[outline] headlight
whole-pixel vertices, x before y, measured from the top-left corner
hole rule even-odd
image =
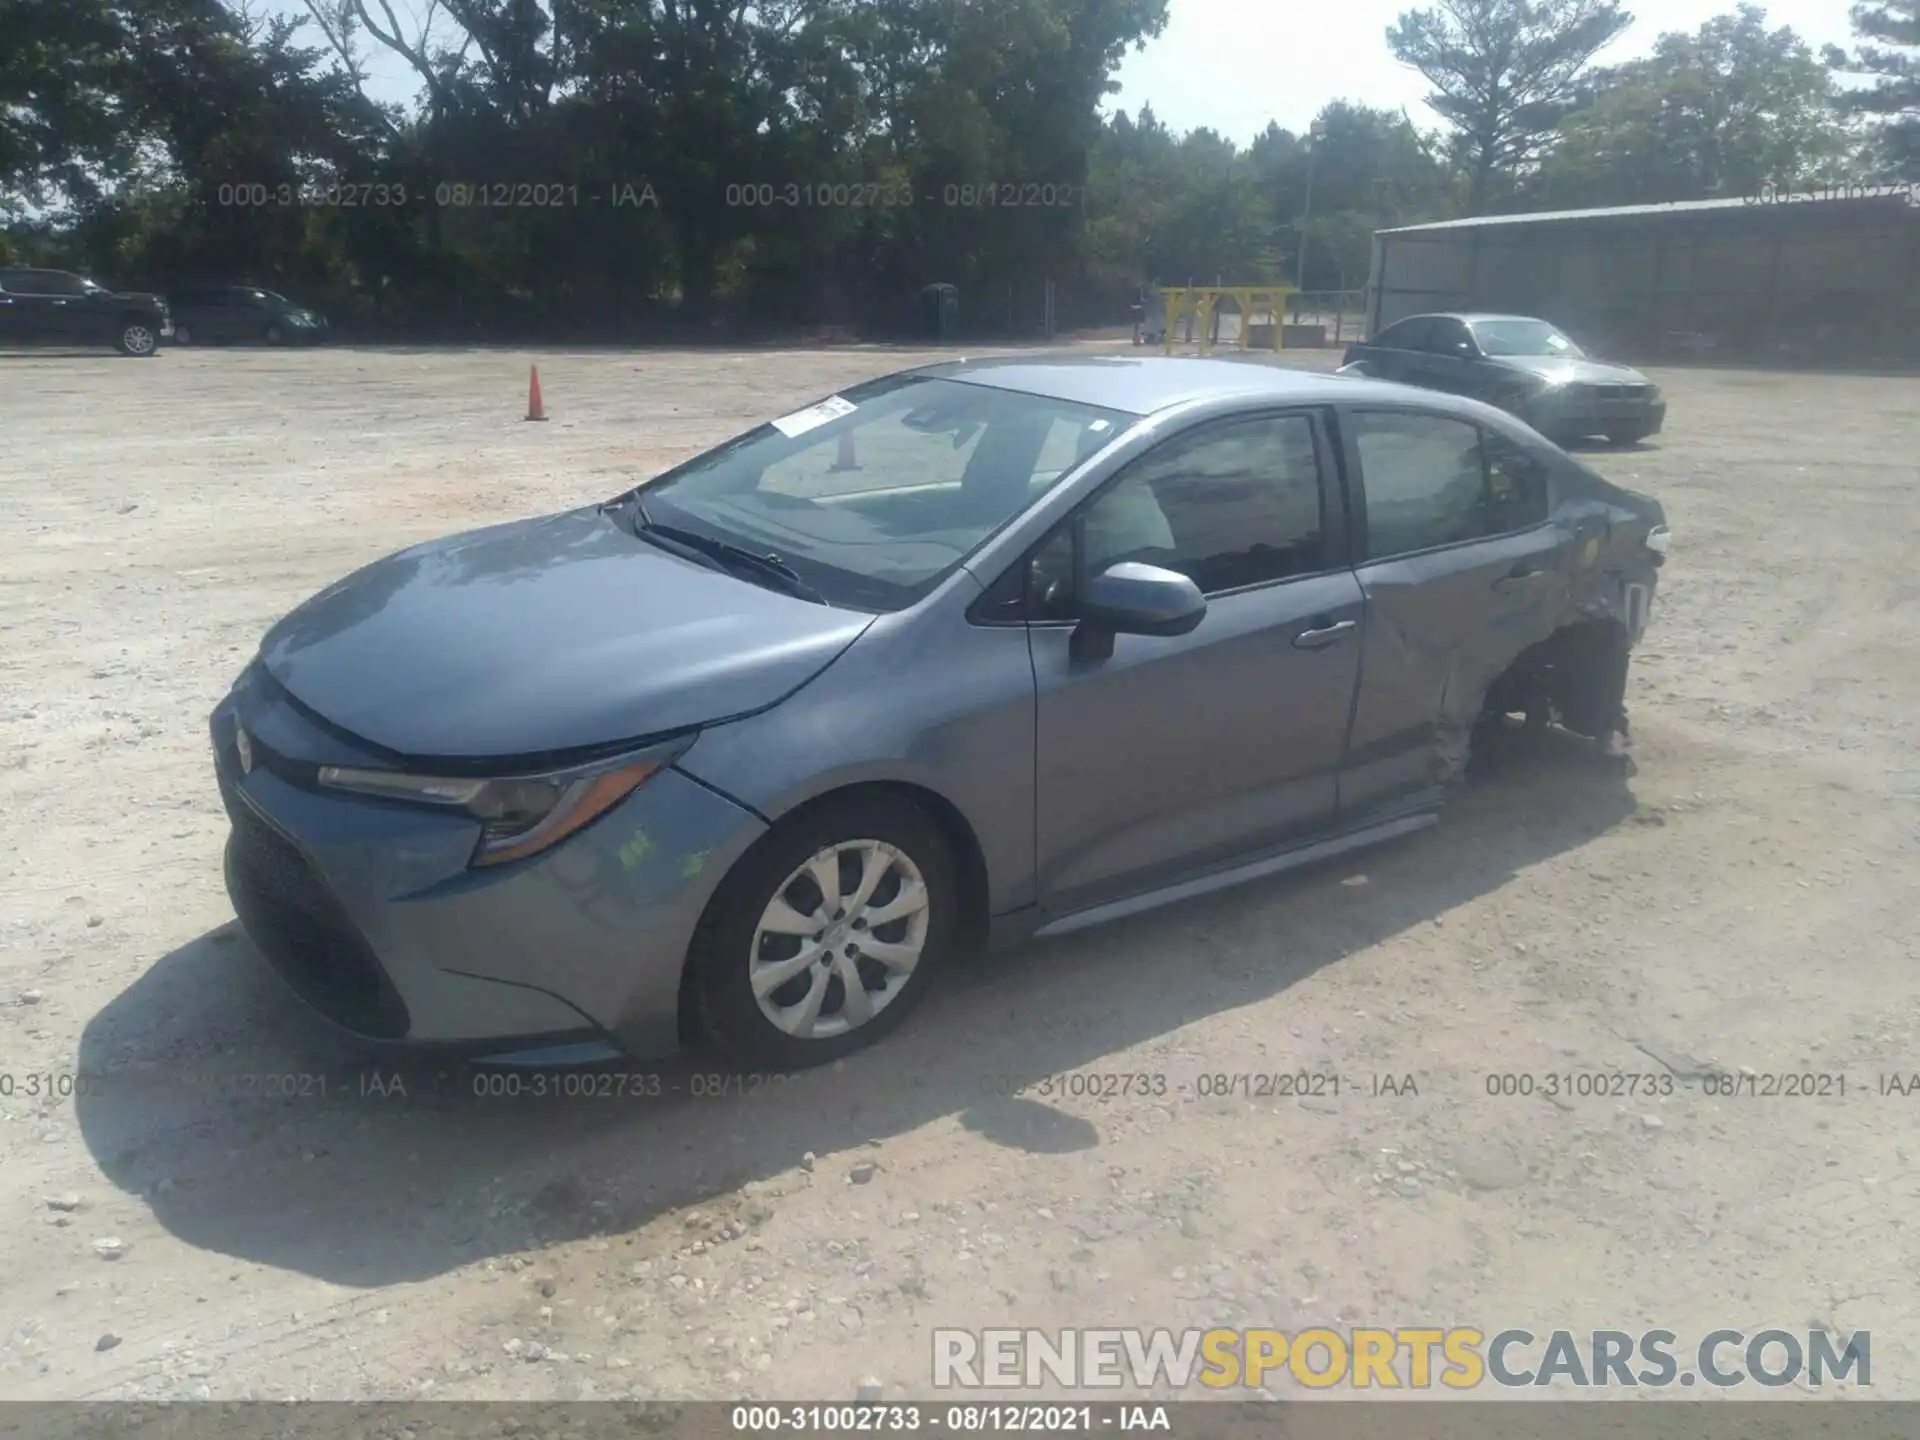
[[[459,810],[482,822],[482,833],[471,862],[475,867],[503,864],[545,851],[590,824],[667,766],[691,745],[692,736],[674,742],[594,764],[540,774],[493,778],[436,777],[333,766],[321,766],[317,777],[322,786],[395,801]]]

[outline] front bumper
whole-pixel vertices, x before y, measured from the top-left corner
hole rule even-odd
[[[1630,430],[1646,436],[1659,433],[1664,425],[1668,405],[1664,398],[1613,397],[1570,387],[1566,389],[1542,391],[1530,404],[1532,423],[1540,430],[1576,431],[1583,434]]]
[[[463,816],[320,790],[309,779],[316,765],[380,763],[308,718],[255,669],[215,711],[211,723],[217,777],[232,824],[224,866],[229,894],[248,937],[297,994],[335,1025],[375,1042],[498,1050],[606,1039],[637,1059],[670,1054],[679,1044],[679,984],[688,944],[714,888],[733,861],[766,827],[758,817],[674,769],[664,770],[608,814],[546,853],[493,870],[469,869],[478,824]],[[248,732],[252,769],[242,767],[235,733]]]

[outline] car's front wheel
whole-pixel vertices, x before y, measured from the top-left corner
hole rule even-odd
[[[824,801],[781,823],[744,856],[713,897],[688,956],[692,1012],[702,1036],[745,1071],[791,1070],[828,1062],[876,1042],[904,1020],[953,946],[959,890],[951,848],[939,827],[923,809],[901,794],[869,792]]]
[[[154,326],[144,321],[128,321],[121,324],[115,336],[116,347],[124,354],[137,357],[153,356],[158,350],[158,333]]]

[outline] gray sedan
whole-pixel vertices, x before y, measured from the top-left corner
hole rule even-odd
[[[1390,384],[1227,361],[1154,358],[953,362],[875,380],[773,420],[611,501],[415,546],[345,578],[279,622],[210,720],[219,785],[233,824],[225,870],[235,909],[260,951],[313,1007],[358,1035],[528,1061],[657,1056],[698,1041],[749,1069],[793,1068],[838,1057],[893,1029],[960,950],[1079,929],[1428,826],[1478,738],[1526,716],[1620,747],[1628,653],[1646,624],[1668,536],[1659,504],[1612,485],[1496,408]]]

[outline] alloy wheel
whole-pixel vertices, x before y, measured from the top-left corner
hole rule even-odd
[[[856,839],[824,847],[792,871],[773,893],[756,924],[749,956],[749,983],[762,1015],[783,1033],[799,1040],[827,1040],[866,1026],[903,991],[923,955],[929,930],[929,890],[920,869],[903,850],[880,840]]]
[[[156,341],[153,332],[143,325],[129,325],[122,330],[122,343],[128,353],[134,355],[146,355],[156,347]]]

